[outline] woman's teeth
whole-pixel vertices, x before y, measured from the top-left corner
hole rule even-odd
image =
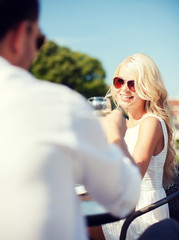
[[[129,100],[127,99],[132,99],[134,97],[132,96],[127,96],[121,95],[121,98],[124,99]]]

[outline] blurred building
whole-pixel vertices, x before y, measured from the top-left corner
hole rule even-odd
[[[179,129],[179,99],[173,99],[169,100],[169,101],[172,111],[173,115],[173,119],[176,129]]]
[[[175,127],[175,131],[176,145],[177,154],[179,154],[179,98],[177,99],[170,99],[169,102],[172,110],[173,116],[173,122]]]

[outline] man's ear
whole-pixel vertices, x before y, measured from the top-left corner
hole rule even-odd
[[[25,21],[21,23],[14,29],[13,29],[11,37],[11,44],[12,50],[15,54],[19,54],[19,53],[23,52],[24,46],[25,48],[25,43],[27,35],[27,24],[29,24]]]

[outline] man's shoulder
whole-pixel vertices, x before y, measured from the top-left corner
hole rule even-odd
[[[3,89],[2,89],[5,93],[7,90],[10,94],[14,95],[18,95],[18,98],[24,98],[24,100],[31,99],[39,99],[47,101],[60,100],[60,103],[61,102],[65,101],[67,105],[69,103],[73,103],[74,106],[80,104],[80,105],[86,103],[86,99],[82,95],[75,91],[64,85],[50,82],[45,80],[39,79],[38,79],[30,72],[26,70],[16,66],[12,65],[2,58],[0,58],[0,68],[2,68],[2,72],[1,70],[0,75],[1,82],[3,82]]]

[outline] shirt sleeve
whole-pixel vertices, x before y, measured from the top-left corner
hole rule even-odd
[[[80,101],[79,105],[76,102],[75,106],[79,106],[80,109],[75,108],[75,112],[73,118],[73,127],[75,134],[75,150],[73,155],[74,167],[74,173],[76,177],[76,182],[84,185],[89,193],[98,201],[106,207],[113,214],[120,217],[124,217],[134,209],[139,197],[141,177],[138,168],[126,157],[118,146],[114,144],[108,144],[98,119],[94,116],[91,109],[86,102]]]

